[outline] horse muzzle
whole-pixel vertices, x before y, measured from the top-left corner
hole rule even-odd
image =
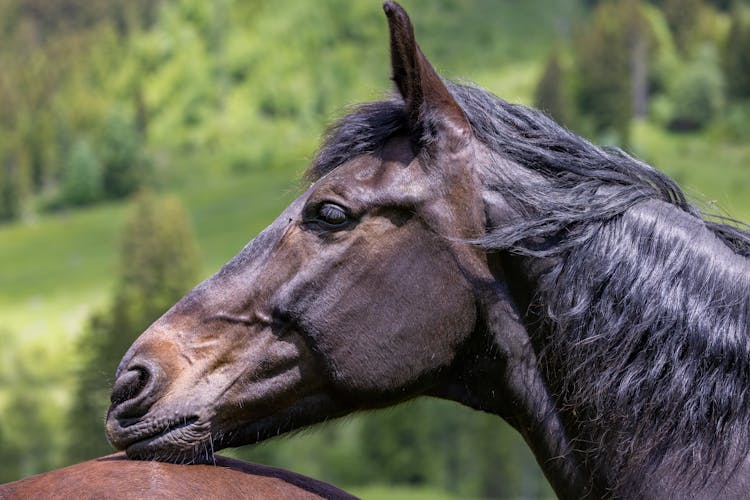
[[[197,448],[210,439],[210,423],[196,413],[184,413],[179,410],[167,411],[153,407],[156,403],[163,399],[168,391],[169,379],[162,365],[157,361],[141,356],[135,356],[129,359],[127,355],[118,371],[111,395],[111,405],[108,412],[106,426],[107,437],[112,445],[119,450],[126,450],[130,458],[158,459],[169,456],[171,461],[195,461]]]
[[[106,423],[107,438],[115,448],[126,451],[129,458],[179,462],[211,462],[214,450],[262,440],[283,431],[314,423],[334,413],[343,414],[327,385],[328,378],[302,337],[292,329],[261,321],[242,321],[222,316],[220,320],[189,321],[174,315],[167,315],[149,328],[130,349],[118,367]]]

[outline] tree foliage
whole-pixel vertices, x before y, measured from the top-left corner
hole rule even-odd
[[[14,480],[20,477],[30,475],[42,470],[50,469],[59,464],[60,436],[55,434],[53,424],[59,417],[59,405],[47,398],[40,389],[48,386],[64,374],[58,373],[51,374],[45,370],[50,357],[38,343],[32,343],[22,347],[12,345],[12,337],[10,332],[0,327],[0,397],[0,413],[4,416],[0,421],[0,483]],[[14,391],[8,392],[1,390],[10,386],[15,387]]]
[[[254,446],[237,449],[233,454],[245,459],[292,469],[342,485],[391,484],[412,487],[429,487],[449,492],[461,498],[550,498],[552,493],[544,480],[532,455],[518,433],[494,415],[481,413],[451,402],[429,398],[421,399],[391,408],[363,414],[343,423],[332,424],[301,439],[277,439]]]
[[[738,6],[733,13],[728,36],[724,46],[723,57],[723,63],[727,84],[727,90],[730,97],[738,99],[745,99],[750,98],[750,20]]]
[[[569,110],[567,98],[564,91],[565,87],[564,75],[558,52],[553,52],[549,57],[546,63],[541,77],[536,88],[535,93],[534,106],[544,111],[561,124],[564,124],[569,121]]]
[[[17,15],[20,21],[32,22],[41,32],[45,36],[89,29],[103,22],[112,22],[122,34],[126,34],[130,30],[151,25],[161,0],[57,0],[52,2],[45,0],[22,0],[18,5]]]
[[[104,122],[102,131],[99,140],[102,165],[102,186],[105,195],[110,198],[120,198],[135,192],[148,178],[148,163],[142,152],[142,143],[141,138],[134,124],[130,122],[122,112],[111,112]]]
[[[118,82],[118,62],[127,50],[118,38],[153,25],[161,2],[148,0],[83,1],[79,0],[14,0],[0,4],[0,68],[0,136],[13,138],[12,144],[0,139],[0,187],[0,220],[13,220],[21,214],[20,206],[31,195],[39,195],[52,188],[59,188],[61,203],[73,205],[88,204],[103,198],[125,197],[143,183],[143,170],[148,163],[142,138],[131,131],[134,127],[120,112],[115,120],[103,104],[103,94],[108,93],[120,102],[114,108],[133,107],[132,114],[139,115],[136,91]],[[96,169],[86,156],[85,147],[100,159],[102,169]],[[88,182],[82,175],[87,167],[94,176]],[[85,136],[88,146],[79,144]],[[98,189],[93,185],[102,182]]]
[[[684,68],[675,81],[670,93],[673,108],[669,127],[673,130],[685,131],[703,128],[717,116],[723,107],[724,103],[724,80],[718,64],[717,58],[712,50],[704,50],[702,54]]]
[[[517,434],[509,426],[501,424],[495,416],[474,414],[454,404],[421,399],[418,403],[395,408],[369,415],[365,418],[359,435],[364,463],[371,483],[386,477],[389,483],[409,485],[438,485],[446,490],[465,497],[488,498],[540,497],[547,493],[539,480],[537,466]]]
[[[28,165],[24,151],[11,141],[4,143],[0,137],[0,221],[16,219],[20,216],[23,210],[23,204],[28,192],[29,177],[28,170]]]
[[[674,42],[677,47],[683,54],[687,54],[694,40],[696,29],[703,4],[703,0],[664,0],[663,11],[668,24],[673,34]]]
[[[633,113],[631,98],[633,89],[632,72],[633,67],[632,52],[634,41],[641,36],[642,22],[639,9],[641,3],[637,0],[619,0],[599,3],[594,11],[591,24],[579,38],[576,44],[576,69],[577,75],[576,102],[578,111],[594,134],[615,133],[621,143],[627,143],[630,123]]]
[[[64,166],[62,182],[62,199],[65,204],[80,206],[90,204],[100,199],[102,195],[102,176],[101,165],[93,150],[86,140],[78,140],[69,153]]]

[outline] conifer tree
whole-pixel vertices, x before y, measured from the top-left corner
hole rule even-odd
[[[673,36],[676,46],[683,54],[687,54],[693,41],[701,10],[703,6],[703,0],[665,0],[663,7],[664,14]]]
[[[89,143],[84,140],[80,140],[72,147],[64,166],[62,185],[62,197],[65,204],[77,206],[86,205],[98,200],[102,193],[102,186],[101,167],[99,161]]]
[[[58,414],[55,402],[50,400],[50,387],[56,383],[60,375],[49,370],[50,359],[41,344],[15,335],[0,324],[0,416],[0,483],[11,481],[59,466],[60,439],[54,430],[53,423],[57,420]]]
[[[740,99],[750,98],[750,23],[741,8],[737,6],[734,10],[730,28],[724,48],[723,55],[723,65],[729,98]]]
[[[106,310],[91,316],[80,343],[84,359],[78,377],[78,385],[70,415],[70,438],[67,457],[70,462],[80,461],[111,452],[104,434],[104,419],[115,370],[119,361],[136,337],[195,284],[199,269],[197,247],[181,204],[174,198],[159,199],[147,192],[137,194],[134,208],[125,226],[120,255],[120,272],[112,303]]]
[[[28,169],[23,152],[16,148],[12,147],[9,151],[3,151],[0,147],[0,221],[12,220],[16,219],[21,215],[23,202],[27,194],[28,178]]]
[[[583,116],[594,134],[615,132],[621,144],[628,144],[630,122],[635,112],[641,112],[646,98],[643,94],[646,88],[643,81],[646,76],[646,60],[648,49],[644,44],[648,35],[639,0],[614,0],[600,3],[594,10],[592,24],[578,41],[575,52],[577,77],[576,102],[579,115]]]
[[[141,152],[142,147],[141,138],[134,125],[124,116],[118,112],[111,112],[104,122],[99,143],[99,147],[102,164],[102,182],[105,195],[111,198],[121,198],[131,194],[141,185],[147,175],[147,164]]]
[[[564,84],[563,79],[564,77],[558,54],[554,52],[550,56],[546,64],[535,92],[535,106],[544,111],[561,124],[565,124],[568,119],[568,115],[567,102],[563,93]]]

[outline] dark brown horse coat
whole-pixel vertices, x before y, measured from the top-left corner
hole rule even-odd
[[[249,463],[216,455],[216,465],[180,465],[158,462],[127,460],[124,453],[118,453],[6,484],[0,486],[0,500],[55,499],[166,499],[207,499],[214,498],[267,500],[306,499],[349,499],[356,498],[339,489],[323,482],[288,471],[267,466]]]

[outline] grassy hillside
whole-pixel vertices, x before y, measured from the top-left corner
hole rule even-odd
[[[40,337],[65,335],[69,341],[80,329],[80,321],[85,310],[101,303],[113,283],[122,219],[127,203],[110,203],[105,205],[39,217],[31,222],[0,227],[0,257],[5,264],[0,280],[0,315],[4,320],[4,327],[30,340]],[[188,206],[206,261],[206,272],[216,269],[257,232],[290,200],[294,190],[293,175],[286,173],[274,179],[273,173],[265,172],[226,177],[208,175],[176,192]]]

